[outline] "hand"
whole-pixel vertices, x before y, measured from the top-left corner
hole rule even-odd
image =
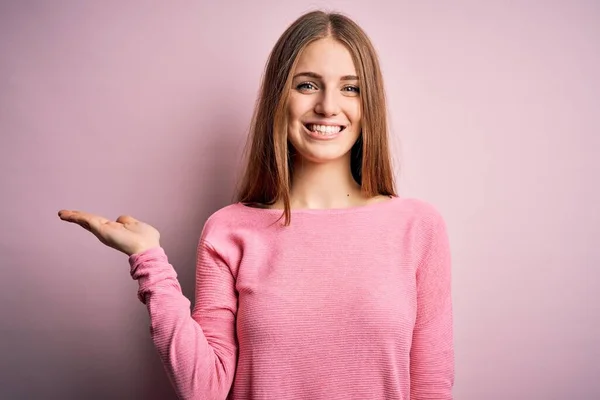
[[[80,211],[68,210],[59,210],[58,215],[62,220],[78,224],[93,234],[104,244],[128,255],[139,253],[151,248],[160,246],[159,242],[160,234],[155,228],[130,216],[122,215],[116,221],[112,221],[100,216]]]

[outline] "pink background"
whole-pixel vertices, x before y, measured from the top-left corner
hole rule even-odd
[[[595,1],[553,2],[454,1],[300,1],[160,2],[2,1],[0,8],[0,173],[2,197],[0,238],[1,266],[0,398],[42,399],[173,398],[173,393],[150,340],[146,308],[136,300],[136,283],[130,278],[126,256],[106,247],[81,228],[59,221],[56,213],[61,208],[82,209],[112,218],[127,213],[153,224],[162,232],[162,243],[179,274],[186,295],[192,297],[195,247],[206,216],[229,202],[261,74],[268,52],[285,27],[303,12],[318,7],[344,11],[364,27],[379,51],[385,75],[401,194],[423,198],[436,205],[447,219],[453,248],[457,400],[600,399],[600,300],[600,202],[598,150],[600,146],[600,6]]]

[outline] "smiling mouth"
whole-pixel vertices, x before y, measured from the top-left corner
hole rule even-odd
[[[324,136],[336,134],[344,130],[347,126],[339,125],[328,125],[310,124],[304,124],[304,126],[310,131]]]

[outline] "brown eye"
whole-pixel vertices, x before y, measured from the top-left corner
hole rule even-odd
[[[316,90],[316,86],[309,82],[303,82],[296,87],[296,89],[301,90]]]
[[[344,90],[347,91],[358,93],[360,93],[360,90],[358,86],[348,86],[344,87]]]

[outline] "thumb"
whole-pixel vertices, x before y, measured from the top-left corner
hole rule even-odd
[[[131,216],[127,215],[120,215],[116,220],[116,222],[123,224],[131,224],[139,222],[139,221]]]

